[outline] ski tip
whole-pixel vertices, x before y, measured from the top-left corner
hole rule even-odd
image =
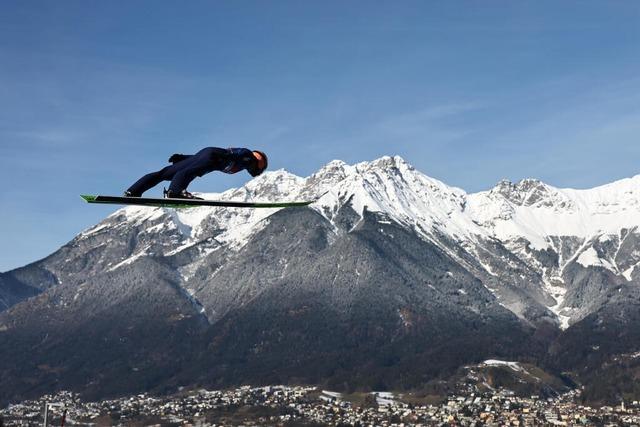
[[[80,195],[81,198],[85,200],[85,201],[90,203],[95,201],[95,200],[97,196],[91,195]]]

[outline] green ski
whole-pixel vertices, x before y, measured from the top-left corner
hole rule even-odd
[[[113,196],[91,195],[81,195],[82,198],[89,203],[110,204],[133,205],[156,207],[179,208],[185,208],[202,206],[219,207],[254,208],[276,208],[299,207],[307,206],[315,201],[273,202],[253,202],[231,201],[222,201],[189,199],[163,198],[125,197]]]

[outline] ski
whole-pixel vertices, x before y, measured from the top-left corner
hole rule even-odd
[[[110,204],[133,205],[154,207],[185,208],[202,206],[217,207],[256,208],[276,208],[299,207],[308,206],[316,200],[306,201],[280,202],[253,202],[231,201],[220,201],[191,199],[161,198],[127,197],[95,195],[80,195],[87,203]]]

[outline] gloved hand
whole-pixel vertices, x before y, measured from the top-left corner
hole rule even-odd
[[[174,153],[176,154],[172,154],[168,160],[171,163],[176,163],[189,157],[183,154],[182,154]]]

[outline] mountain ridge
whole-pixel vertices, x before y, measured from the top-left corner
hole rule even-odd
[[[226,385],[241,381],[343,381],[351,387],[413,386],[465,364],[496,356],[532,359],[563,371],[577,363],[571,352],[587,355],[612,336],[605,332],[590,336],[591,325],[610,325],[612,332],[636,321],[640,255],[637,215],[632,214],[640,200],[636,177],[590,190],[558,189],[536,180],[502,181],[491,190],[470,194],[421,173],[398,156],[352,164],[333,160],[306,179],[281,170],[266,173],[241,187],[205,197],[226,200],[276,200],[321,197],[308,208],[261,210],[202,207],[182,210],[133,206],[119,209],[44,259],[0,275],[0,344],[22,343],[20,349],[39,348],[25,361],[19,353],[0,352],[0,363],[8,367],[0,380],[22,393],[49,390],[45,384],[65,385],[98,394],[175,386],[181,382]],[[93,378],[104,358],[83,348],[88,344],[104,348],[94,330],[101,330],[121,353],[138,355],[131,360],[110,361],[111,375],[125,375],[134,368],[130,383],[119,386],[103,377]],[[632,353],[640,344],[633,334],[611,349]],[[88,383],[61,373],[76,369],[94,379]],[[72,353],[84,354],[88,361],[66,360]],[[175,351],[180,345],[190,348],[188,355]],[[606,360],[607,352],[589,363]],[[317,366],[315,375],[304,366]],[[33,388],[33,380],[45,385]]]
[[[335,213],[348,199],[352,208],[361,216],[364,210],[387,213],[394,220],[413,229],[427,239],[434,239],[433,228],[458,242],[478,244],[477,239],[497,239],[506,244],[524,238],[534,250],[554,249],[554,239],[567,236],[585,241],[595,237],[601,238],[624,229],[637,227],[640,223],[636,215],[625,215],[610,222],[607,218],[616,214],[615,210],[607,216],[586,205],[585,200],[603,206],[592,193],[610,200],[613,189],[622,186],[624,192],[633,191],[640,176],[623,180],[586,190],[559,189],[533,179],[520,180],[516,185],[503,180],[491,190],[470,194],[421,173],[398,156],[386,156],[376,160],[349,165],[339,160],[334,160],[307,178],[301,178],[280,169],[250,182],[245,188],[221,193],[221,197],[250,199],[261,196],[280,197],[295,194],[292,198],[322,196],[313,207],[330,221]],[[606,267],[613,264],[594,255],[590,247],[584,247],[592,256],[569,252],[567,261],[575,260],[585,267]],[[237,236],[222,236],[241,246],[248,233],[271,213],[261,212],[259,216],[242,218],[249,229]],[[554,299],[558,300],[563,291],[557,286],[566,265],[558,266],[558,275],[548,274],[546,285]],[[585,224],[585,216],[601,216],[598,227],[578,227],[569,225],[576,222]],[[630,281],[636,265],[626,266],[623,274]],[[556,309],[556,315],[566,328],[567,320]],[[637,189],[631,200],[634,206],[640,199]],[[513,203],[514,192],[527,199]],[[509,188],[511,199],[503,195],[505,186]],[[496,192],[503,196],[504,200],[493,201]],[[481,265],[491,275],[491,268],[486,262]],[[543,226],[535,230],[531,223],[537,223]],[[569,231],[565,235],[559,230],[563,227]],[[539,215],[532,219],[531,209]],[[263,191],[276,187],[278,192]],[[561,302],[548,307],[560,307]],[[564,221],[557,221],[561,213]],[[405,187],[410,191],[397,191]],[[588,210],[584,214],[579,208]]]
[[[624,230],[633,230],[640,225],[640,215],[633,215],[632,207],[640,206],[640,175],[584,190],[560,189],[534,179],[523,179],[516,183],[503,179],[491,189],[470,194],[421,173],[399,156],[385,156],[375,160],[349,165],[340,160],[333,160],[307,178],[301,178],[282,169],[266,173],[243,186],[220,193],[202,194],[207,198],[219,198],[223,200],[276,200],[321,197],[312,207],[330,221],[346,201],[361,216],[365,210],[385,213],[393,220],[416,231],[424,238],[437,242],[442,234],[468,248],[472,255],[479,261],[478,247],[483,247],[483,241],[496,239],[526,262],[532,262],[528,251],[556,250],[560,265],[544,270],[547,293],[557,301],[549,306],[565,328],[569,324],[558,308],[562,305],[562,272],[571,261],[586,267],[605,268],[632,281],[635,269],[640,262],[640,253],[632,254],[632,261],[619,266],[601,251],[586,244],[592,239],[607,240],[617,234],[619,242],[618,253],[624,239]],[[215,234],[215,243],[240,248],[277,210],[243,210],[200,208],[186,210],[156,209],[127,207],[110,214],[105,221],[122,215],[126,224],[132,222],[138,224],[167,217],[168,220],[154,226],[158,232],[167,227],[177,229],[182,244],[171,249],[167,254],[176,254],[200,243],[198,235],[217,227],[223,232]],[[581,246],[565,253],[556,246],[567,237],[581,241]],[[107,227],[104,221],[78,234],[78,239],[102,231]],[[480,261],[481,268],[491,276],[491,262]],[[144,248],[130,257],[141,257],[146,253]],[[130,262],[132,258],[126,258],[111,268]],[[585,225],[590,217],[597,224]],[[155,228],[147,228],[146,232],[151,233]]]

